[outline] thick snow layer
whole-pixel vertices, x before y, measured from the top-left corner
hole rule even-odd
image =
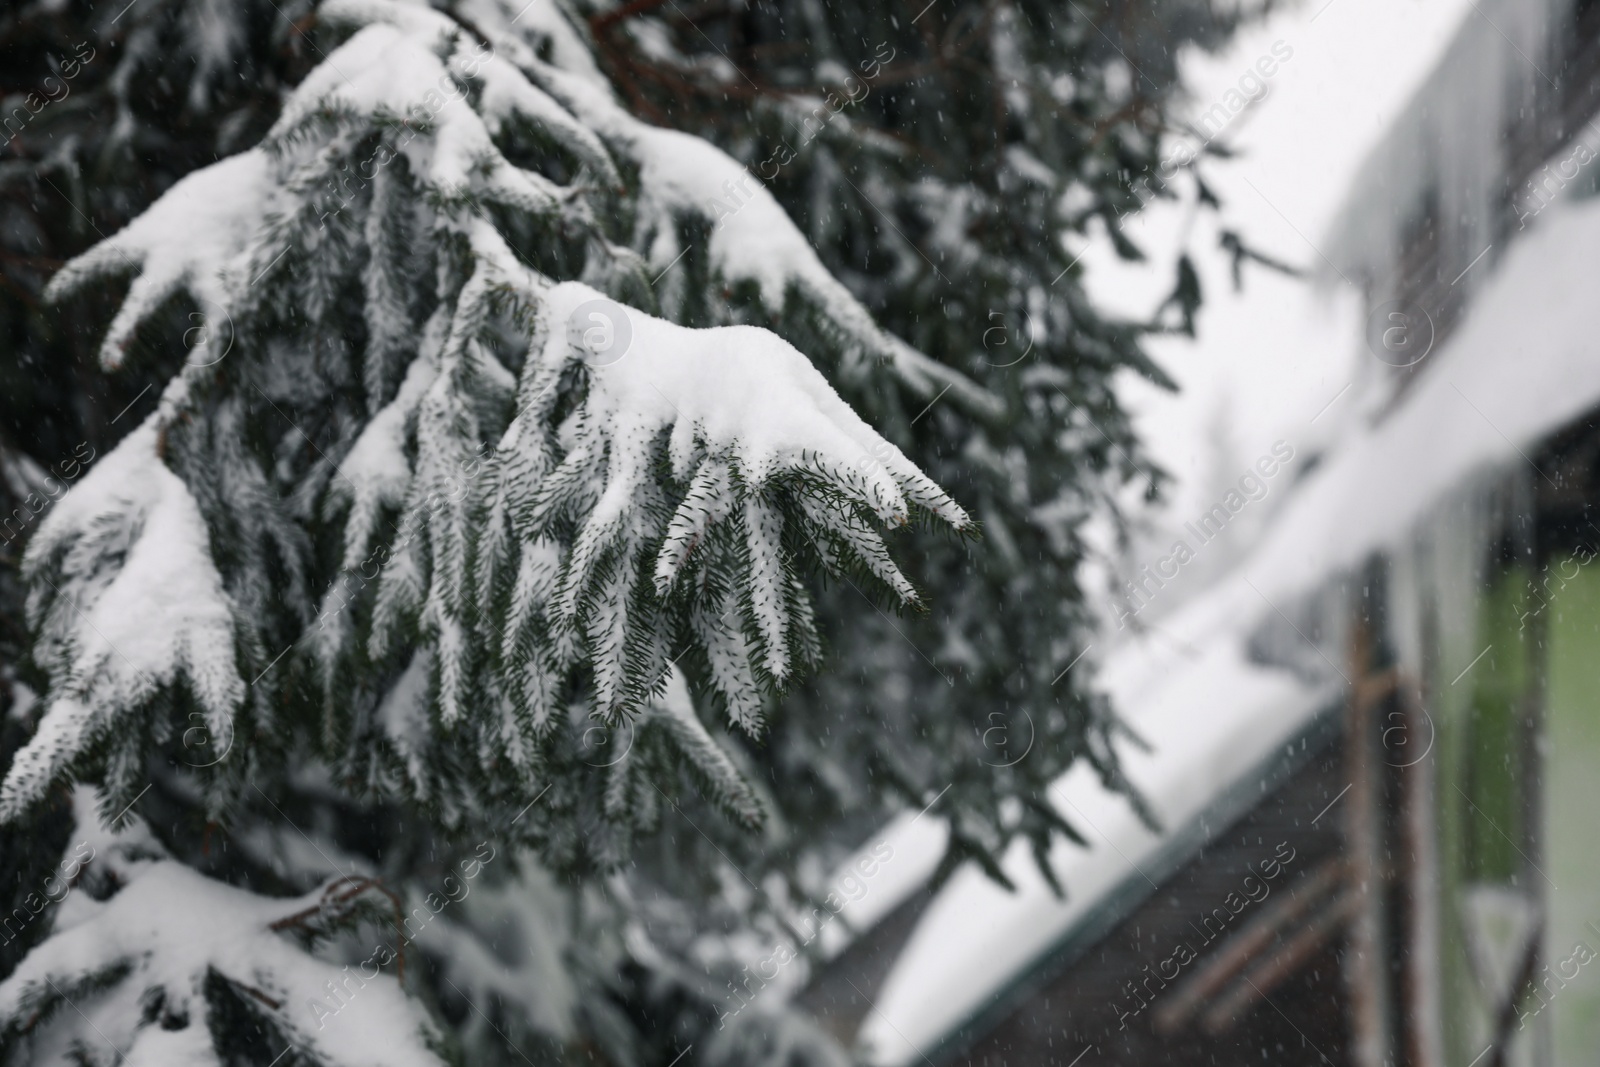
[[[30,618],[41,634],[37,657],[68,683],[55,690],[34,737],[18,754],[0,790],[0,815],[12,816],[39,797],[82,751],[105,735],[115,717],[141,707],[161,689],[184,680],[204,710],[212,737],[231,738],[233,712],[245,694],[235,661],[232,607],[210,555],[207,530],[190,491],[158,456],[156,416],[152,416],[67,492],[44,520],[24,559],[28,576],[40,580],[30,604]]]
[[[387,113],[410,117],[427,115],[433,127],[431,142],[415,141],[406,151],[425,185],[450,201],[481,191],[500,201],[533,212],[555,209],[559,200],[555,185],[537,173],[512,166],[501,158],[483,121],[453,83],[444,61],[430,49],[426,36],[390,25],[372,24],[361,30],[308,75],[296,90],[267,138],[280,142],[309,117],[320,112],[345,110],[360,115]],[[531,88],[520,97],[530,116],[538,116],[530,101],[539,93]],[[472,56],[456,52],[456,67],[475,69]],[[502,88],[508,79],[502,64],[496,71],[495,85]],[[553,129],[562,133],[575,127],[570,120]]]
[[[1039,873],[1028,844],[1018,841],[1004,858],[1003,868],[1019,889],[1011,894],[974,867],[959,872],[930,906],[887,979],[874,1011],[865,1021],[858,1040],[872,1063],[900,1065],[917,1062],[959,1023],[987,1007],[996,993],[1025,971],[1127,880],[1141,878],[1169,837],[1149,831],[1125,799],[1107,792],[1089,767],[1080,764],[1052,784],[1057,810],[1089,840],[1088,849],[1060,840],[1050,858],[1069,893],[1058,899]],[[1128,742],[1119,745],[1126,770],[1169,833],[1198,819],[1223,788],[1243,778],[1300,733],[1334,694],[1307,687],[1288,672],[1245,662],[1241,622],[1257,616],[1248,587],[1235,580],[1177,614],[1162,630],[1112,656],[1101,678],[1129,725],[1154,746],[1147,752]]]
[[[217,1063],[206,1025],[205,983],[212,974],[269,1009],[278,1033],[310,1059],[354,1065],[436,1067],[442,1063],[427,1047],[437,1037],[421,1006],[407,996],[392,973],[365,975],[310,956],[290,935],[273,929],[327,900],[320,891],[293,898],[261,897],[210,879],[169,858],[137,816],[120,832],[100,826],[91,791],[81,786],[74,793],[79,861],[117,891],[101,901],[82,891],[67,895],[55,916],[53,936],[30,952],[0,987],[0,1020],[15,1026],[58,997],[68,998],[73,1009],[53,1012],[32,1033],[33,1062],[77,1062],[66,1051],[78,1043],[93,1047],[94,1062],[159,1065]],[[126,972],[107,984],[104,977],[116,969]]]
[[[763,666],[778,679],[790,672],[785,569],[781,549],[783,518],[763,492],[774,478],[814,478],[826,488],[801,495],[810,538],[828,558],[855,557],[909,603],[917,595],[889,558],[881,538],[854,515],[853,506],[867,507],[891,527],[904,524],[914,503],[962,530],[970,521],[963,511],[896,448],[871,430],[799,351],[771,332],[744,325],[692,330],[617,304],[579,282],[557,284],[545,294],[546,334],[531,386],[546,407],[526,406],[520,414],[541,423],[562,377],[575,362],[587,364],[588,395],[560,432],[567,455],[541,486],[529,527],[537,530],[568,505],[568,485],[597,494],[576,538],[557,593],[558,625],[577,620],[592,587],[606,580],[631,581],[631,568],[615,567],[608,579],[600,564],[620,545],[637,552],[654,530],[648,523],[656,442],[665,434],[673,475],[691,488],[668,522],[655,566],[656,591],[664,597],[693,556],[717,552],[712,534],[743,526],[744,551],[737,570],[748,571],[753,618],[764,643]],[[592,637],[623,650],[629,598],[618,593],[584,623]],[[598,692],[609,706],[622,684],[620,656],[597,668]],[[523,434],[516,424],[501,445],[513,449]],[[738,658],[740,651],[725,641],[723,651]]]
[[[685,478],[696,437],[709,454],[733,454],[746,478],[757,488],[779,470],[809,463],[857,470],[862,498],[887,524],[907,521],[907,496],[960,529],[969,521],[958,506],[850,408],[803,354],[774,334],[756,327],[732,326],[701,330],[685,328],[609,301],[591,288],[575,282],[558,285],[549,292],[546,305],[552,322],[588,324],[586,316],[625,315],[631,344],[615,362],[594,365],[590,377],[594,420],[630,429],[646,444],[670,428],[675,474]],[[570,333],[551,329],[543,358],[546,366],[563,367],[569,359]]]
[[[118,367],[139,323],[173,294],[185,289],[196,298],[207,316],[230,307],[234,296],[248,286],[246,255],[257,238],[261,219],[280,204],[268,155],[254,148],[186,176],[123,229],[67,264],[51,281],[45,296],[55,300],[98,276],[133,272],[137,274],[102,343],[101,362],[107,369]]]
[[[1592,293],[1600,272],[1600,203],[1592,201],[1546,209],[1512,248],[1444,349],[1435,355],[1401,406],[1375,427],[1331,454],[1292,502],[1245,568],[1252,581],[1276,604],[1316,584],[1329,574],[1354,565],[1372,550],[1401,542],[1429,507],[1476,475],[1517,465],[1529,466],[1536,441],[1600,403],[1600,362],[1595,339],[1600,336],[1600,307]],[[1541,481],[1554,472],[1533,473]]]
[[[1437,218],[1454,222],[1441,227],[1443,270],[1451,264],[1463,266],[1494,240],[1493,219],[1503,195],[1505,132],[1530,111],[1548,70],[1554,31],[1569,19],[1572,0],[1475,0],[1449,49],[1407,109],[1372,152],[1356,178],[1334,225],[1330,253],[1334,261],[1382,282],[1398,259],[1405,231],[1431,188],[1438,195]]]
[[[1302,728],[1329,694],[1310,691],[1284,673],[1244,662],[1243,639],[1258,620],[1379,550],[1402,544],[1427,512],[1454,491],[1527,460],[1539,439],[1600,403],[1599,306],[1589,293],[1600,272],[1600,202],[1548,208],[1507,256],[1456,334],[1389,418],[1344,443],[1305,481],[1256,551],[1230,580],[1181,611],[1142,641],[1110,657],[1101,679],[1124,718],[1155,747],[1149,754],[1123,746],[1129,774],[1168,827],[1178,827]],[[861,1040],[877,1064],[910,1064],[989,1000],[1152,856],[1162,841],[1142,827],[1126,804],[1103,791],[1086,768],[1076,768],[1055,785],[1061,812],[1091,840],[1089,850],[1063,844],[1054,855],[1070,899],[1055,899],[1020,845],[1006,860],[1006,871],[1020,887],[1012,896],[973,870],[958,875],[931,906],[889,977],[876,1009],[863,1026]]]

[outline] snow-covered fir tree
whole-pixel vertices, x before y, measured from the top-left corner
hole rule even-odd
[[[52,305],[86,309],[108,379],[155,383],[93,459],[29,531],[25,573],[33,666],[9,717],[0,813],[17,851],[0,1005],[0,1053],[16,1062],[313,1063],[671,1062],[838,1062],[838,1052],[797,1018],[752,1011],[719,1028],[742,943],[792,937],[838,847],[886,812],[950,790],[951,861],[992,862],[1011,836],[1066,833],[1043,784],[1078,757],[1121,786],[1106,741],[1116,722],[1068,667],[1090,640],[1075,581],[1082,522],[1128,479],[1156,488],[1108,385],[1118,367],[1153,370],[1136,347],[1143,326],[1104,322],[1084,300],[1063,235],[1135,209],[1163,138],[1173,65],[1093,5],[1075,15],[963,4],[929,14],[774,5],[694,21],[635,4],[594,10],[483,0],[446,6],[346,0],[283,12],[148,0],[120,31],[103,20],[117,100],[168,33],[189,32],[213,58],[171,75],[218,163],[122,195],[151,207],[54,275]],[[1238,16],[1179,2],[1148,7],[1165,45],[1217,42]],[[757,83],[724,50],[775,44],[801,25],[810,49]],[[268,67],[299,82],[279,100],[238,103],[239,78]],[[927,72],[976,57],[988,80],[926,93]],[[127,139],[151,126],[129,106],[101,136]],[[993,712],[1010,715],[1018,743],[993,750]],[[867,85],[873,122],[834,106]],[[34,183],[56,164],[43,152],[15,172]]]

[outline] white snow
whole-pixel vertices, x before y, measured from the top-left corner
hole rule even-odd
[[[461,904],[459,913],[447,912],[438,918],[441,929],[418,940],[423,950],[443,949],[433,953],[447,980],[457,984],[474,1005],[489,1004],[491,995],[525,1013],[525,1023],[559,1038],[569,1038],[580,999],[566,955],[573,950],[574,933],[564,919],[571,902],[556,879],[524,857],[519,859],[519,875],[514,881],[479,883]]]
[[[491,56],[477,64],[477,74],[483,85],[479,103],[485,123],[491,134],[498,134],[507,122],[519,117],[547,129],[563,132],[569,144],[579,147],[583,159],[612,185],[620,185],[621,181],[611,157],[598,136],[542,90],[534,86],[509,62],[498,56]],[[469,55],[466,60],[457,60],[457,68],[468,65],[477,56]]]
[[[1439,235],[1444,244],[1441,270],[1449,277],[1495,240],[1494,216],[1505,194],[1502,181],[1507,130],[1523,125],[1553,66],[1552,31],[1570,16],[1572,0],[1476,0],[1431,75],[1371,153],[1346,194],[1345,202],[1332,227],[1327,255],[1346,272],[1386,283],[1398,260],[1405,227],[1430,187],[1438,192]]]
[[[141,708],[161,688],[185,681],[205,711],[207,729],[225,751],[232,732],[232,714],[245,693],[235,661],[232,606],[210,556],[208,534],[198,507],[182,481],[164,465],[157,451],[157,413],[126,438],[55,505],[29,546],[24,568],[34,583],[29,615],[42,632],[36,655],[50,670],[56,686],[35,735],[19,753],[0,791],[0,817],[11,817],[38,797],[81,751],[103,734],[115,717]]]
[[[424,395],[434,381],[438,370],[433,360],[420,356],[412,361],[396,397],[371,419],[339,467],[344,478],[332,481],[329,492],[333,497],[350,501],[351,513],[347,521],[343,567],[352,571],[361,565],[383,507],[401,508],[411,483],[412,470],[405,453],[409,426]]]
[[[642,123],[620,106],[604,81],[596,78],[586,48],[578,69],[568,71],[542,62],[511,34],[508,27],[496,36],[495,47],[525,70],[534,71],[578,121],[640,164],[641,212],[668,229],[674,216],[695,215],[716,222],[708,251],[727,279],[756,281],[769,308],[782,309],[790,286],[799,285],[827,308],[831,317],[883,348],[888,343],[864,309],[823,266],[812,247],[760,181],[720,149],[695,136]],[[340,71],[354,63],[358,72],[379,61],[391,65],[393,85],[367,99],[351,97],[356,106],[367,111],[381,101],[392,107],[404,99],[402,85],[417,99],[444,71],[430,52],[379,21],[403,25],[409,35],[425,25],[436,34],[446,32],[456,24],[432,12],[379,0],[341,0],[330,7],[343,19],[373,22],[318,70],[296,96],[304,95],[303,111],[325,95],[334,100],[350,95],[341,86]],[[512,109],[542,119],[546,92],[527,86],[524,76],[498,55],[483,66],[488,82],[484,107],[497,123]],[[517,14],[516,22],[537,22],[555,41],[571,34],[559,12],[536,1]],[[504,8],[484,7],[485,26],[505,24]],[[673,246],[654,269],[665,270],[679,249]],[[277,128],[286,129],[299,118],[286,111]],[[733,210],[720,214],[716,204],[726,204]],[[370,35],[363,48],[352,47]]]
[[[1509,252],[1444,350],[1428,356],[1428,366],[1399,408],[1369,432],[1358,435],[1329,457],[1298,494],[1245,568],[1252,579],[1275,603],[1307,589],[1337,570],[1353,566],[1372,550],[1401,542],[1429,507],[1473,478],[1516,465],[1528,466],[1535,441],[1600,403],[1600,364],[1594,341],[1600,334],[1600,304],[1593,299],[1594,280],[1600,277],[1600,203],[1589,201],[1547,208]],[[1554,472],[1534,473],[1541,480]]]
[[[433,1029],[424,1010],[405,994],[391,972],[363,980],[311,955],[271,924],[321,902],[322,892],[281,899],[261,897],[210,879],[169,858],[137,817],[121,832],[100,828],[90,789],[79,787],[74,796],[79,839],[94,848],[89,866],[113,877],[120,888],[104,902],[82,892],[70,894],[55,915],[53,937],[31,951],[0,987],[0,1019],[20,1021],[55,990],[71,998],[74,1010],[59,1011],[35,1029],[31,1049],[37,1062],[68,1062],[62,1054],[72,1042],[103,1043],[94,1061],[136,1064],[213,1063],[202,990],[209,972],[217,972],[268,1015],[307,1054],[335,1062],[376,1067],[438,1067],[442,1063],[426,1046]],[[130,969],[126,977],[97,992],[84,989],[84,979],[120,964]],[[180,1030],[164,1030],[143,1008],[161,1002],[169,1015],[188,1019]],[[328,993],[330,981],[344,990],[341,1000]],[[151,999],[152,989],[165,994],[162,1002]],[[311,1009],[313,1000],[326,1005],[320,1013]],[[269,1008],[256,993],[277,1003]]]
[[[102,343],[101,362],[108,370],[118,366],[139,322],[182,288],[198,299],[204,314],[228,313],[234,297],[248,284],[247,257],[262,221],[278,204],[278,194],[267,153],[254,148],[184,177],[123,229],[68,263],[51,281],[46,291],[46,299],[56,300],[92,280],[107,275],[138,272]]]
[[[853,519],[849,506],[866,507],[891,528],[909,521],[909,504],[917,504],[960,530],[971,522],[960,507],[847,405],[810,361],[777,335],[748,325],[691,330],[616,303],[581,283],[569,282],[544,292],[544,340],[531,381],[535,401],[546,396],[575,363],[588,367],[585,400],[558,432],[567,455],[542,484],[531,520],[533,530],[582,498],[587,512],[564,570],[555,603],[557,625],[568,625],[593,593],[600,562],[614,549],[635,555],[655,529],[650,509],[663,507],[651,473],[654,443],[665,433],[674,476],[695,486],[666,527],[670,535],[656,561],[657,592],[666,594],[692,553],[722,551],[700,534],[741,518],[747,552],[729,557],[749,588],[751,618],[763,640],[763,666],[778,679],[790,671],[787,628],[794,606],[779,548],[783,518],[763,492],[774,477],[803,475],[818,479],[832,495],[811,494],[828,523],[807,523],[807,533],[821,545],[848,546],[905,597],[913,592],[883,552],[880,535]],[[625,586],[608,587],[584,625],[597,650],[597,679],[603,704],[611,704],[618,691],[628,598]],[[631,567],[613,567],[610,582],[631,583]],[[539,409],[518,412],[539,423],[553,396]],[[715,489],[735,473],[733,498]]]
[[[387,114],[432,126],[432,137],[413,140],[404,149],[425,184],[448,202],[462,200],[474,192],[534,213],[553,209],[558,201],[557,187],[542,175],[513,166],[499,154],[485,125],[426,36],[388,24],[376,23],[366,26],[338,48],[299,85],[268,135],[268,143],[279,142],[311,115],[324,109],[348,111],[358,115]],[[466,44],[457,44],[458,65],[472,62]]]
[[[430,726],[427,715],[429,688],[434,658],[431,649],[423,648],[415,652],[398,681],[385,693],[378,708],[377,720],[405,763],[412,783],[423,783],[427,781],[424,757],[428,744]]]
[[[625,428],[644,441],[667,429],[675,430],[673,458],[688,459],[687,438],[699,439],[708,453],[735,457],[745,477],[757,488],[778,472],[811,463],[859,472],[852,491],[886,523],[897,524],[907,520],[907,496],[960,529],[969,521],[957,505],[851,409],[803,354],[769,331],[744,326],[692,330],[607,301],[627,316],[632,344],[617,362],[591,368],[590,404],[595,422]],[[571,359],[569,334],[561,328],[584,303],[605,298],[581,283],[563,283],[549,292],[546,305],[552,323],[542,359],[547,367],[562,367]]]
[[[914,813],[903,812],[838,866],[829,883],[830,889],[844,904],[836,914],[841,921],[824,925],[819,942],[825,956],[834,956],[850,944],[858,933],[872,928],[927,884],[945,850],[949,835],[949,823],[932,811]],[[866,891],[854,899],[845,889],[846,879],[853,876],[866,881]],[[874,873],[862,877],[863,864]]]
[[[890,360],[903,380],[928,398],[948,386],[951,398],[985,414],[999,408],[999,401],[962,374],[942,366],[878,327],[864,307],[827,271],[806,238],[758,178],[721,150],[689,134],[652,126],[633,117],[618,102],[585,46],[555,3],[545,0],[514,4],[477,0],[468,11],[493,41],[495,49],[601,136],[613,151],[633,159],[640,169],[642,231],[656,230],[650,245],[651,268],[673,283],[667,272],[682,251],[675,234],[676,217],[697,217],[714,224],[707,251],[715,270],[730,282],[754,281],[769,312],[782,311],[792,291],[821,308],[828,319],[845,331],[858,350],[851,358],[869,355]],[[535,28],[550,41],[553,65],[539,60],[517,33]]]

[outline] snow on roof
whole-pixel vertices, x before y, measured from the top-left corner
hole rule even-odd
[[[1600,306],[1591,293],[1600,273],[1600,201],[1548,208],[1509,252],[1456,333],[1389,417],[1353,435],[1307,478],[1256,550],[1228,580],[1108,659],[1100,680],[1124,717],[1154,748],[1148,752],[1121,745],[1129,777],[1145,794],[1168,832],[1164,837],[1145,829],[1126,802],[1104,790],[1087,767],[1075,767],[1054,784],[1059,810],[1091,841],[1088,849],[1062,842],[1051,856],[1070,896],[1054,898],[1020,842],[1002,864],[1019,889],[1011,895],[971,868],[956,875],[929,907],[893,969],[858,1039],[871,1062],[889,1067],[916,1062],[1036,964],[1123,885],[1130,884],[1189,823],[1303,730],[1334,694],[1245,658],[1245,639],[1263,617],[1360,564],[1371,552],[1402,544],[1425,515],[1453,492],[1528,460],[1538,440],[1600,404]],[[922,857],[929,871],[938,856]]]
[[[1396,263],[1405,231],[1431,190],[1438,196],[1437,218],[1452,221],[1439,234],[1450,246],[1442,250],[1443,263],[1464,264],[1495,240],[1493,219],[1504,192],[1506,133],[1515,124],[1526,125],[1545,75],[1557,30],[1569,22],[1572,0],[1474,0],[1455,37],[1403,113],[1368,154],[1336,216],[1327,246],[1340,269],[1383,282]]]
[[[1246,662],[1239,623],[1217,627],[1219,620],[1255,618],[1258,613],[1249,588],[1235,580],[1182,610],[1156,633],[1111,658],[1101,679],[1128,723],[1153,745],[1149,752],[1122,743],[1124,766],[1167,830],[1158,834],[1145,827],[1126,800],[1105,790],[1092,770],[1080,763],[1052,786],[1058,809],[1090,842],[1088,849],[1059,840],[1050,857],[1069,894],[1056,898],[1039,873],[1026,842],[1015,842],[1002,865],[1019,890],[1012,895],[974,867],[957,873],[930,906],[890,974],[874,1011],[864,1022],[859,1042],[872,1063],[898,1065],[918,1062],[960,1024],[990,1007],[998,994],[1035,965],[1125,883],[1142,884],[1164,876],[1159,854],[1170,841],[1194,838],[1197,823],[1224,788],[1249,775],[1301,734],[1334,694],[1306,684],[1287,671]]]
[[[1600,404],[1600,303],[1593,294],[1600,273],[1600,201],[1553,205],[1539,216],[1508,253],[1443,351],[1435,353],[1400,406],[1380,423],[1348,441],[1328,457],[1286,508],[1265,540],[1243,569],[1267,598],[1280,604],[1359,562],[1374,550],[1402,543],[1423,516],[1448,494],[1490,472],[1533,463],[1528,457],[1539,440]]]
[[[930,809],[919,812],[904,811],[837,868],[829,884],[844,902],[837,914],[844,922],[828,924],[821,929],[820,947],[824,955],[832,958],[850,944],[858,932],[872,928],[928,883],[947,847],[949,823]],[[864,869],[873,870],[864,892],[854,899],[841,890],[853,873]]]

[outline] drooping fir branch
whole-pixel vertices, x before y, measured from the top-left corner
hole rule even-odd
[[[373,0],[324,5],[321,19],[358,27],[299,87],[263,144],[188,177],[127,228],[68,265],[50,287],[55,298],[103,277],[133,276],[101,351],[115,369],[134,336],[167,301],[187,299],[227,325],[228,349],[196,349],[146,424],[85,478],[41,527],[26,563],[52,703],[0,789],[0,811],[13,818],[64,774],[104,777],[111,798],[132,797],[143,753],[168,739],[173,709],[194,703],[215,735],[268,743],[294,721],[301,680],[314,684],[321,739],[375,786],[460,794],[463,761],[483,761],[515,788],[533,784],[569,735],[552,727],[575,711],[619,723],[665,690],[680,657],[734,727],[759,732],[763,701],[813,662],[818,644],[804,578],[813,566],[872,582],[902,605],[919,602],[874,526],[904,527],[919,511],[964,530],[964,512],[846,406],[807,358],[773,334],[747,325],[687,329],[618,301],[658,306],[644,278],[705,215],[706,188],[739,168],[699,140],[646,127],[619,110],[593,72],[562,70],[507,36],[492,46],[428,8]],[[841,351],[884,362],[908,389],[931,390],[926,362],[882,333],[819,263],[770,197],[757,196],[704,249],[700,287],[753,284],[771,314],[826,322]],[[723,798],[749,797],[728,760],[670,730],[662,734]],[[210,805],[220,816],[260,755],[247,755],[213,774]],[[530,144],[507,131],[532,128],[556,178],[510,161]],[[335,567],[319,566],[315,545],[338,544]],[[678,286],[677,313],[705,296]],[[613,336],[596,346],[594,319]],[[387,759],[361,747],[376,736]]]
[[[446,905],[446,897],[419,903],[414,914],[371,878],[335,878],[300,896],[268,898],[207,878],[174,858],[138,818],[117,832],[101,829],[90,789],[75,791],[75,844],[61,863],[54,934],[0,984],[0,1055],[25,1048],[33,1063],[221,1063],[216,1034],[235,1027],[225,1040],[237,1043],[249,1027],[258,1034],[253,1050],[295,1064],[442,1067],[443,1040],[437,1028],[406,994],[398,966],[407,943]],[[387,931],[370,956],[343,967],[307,950],[358,928]],[[477,876],[484,863],[472,858],[452,884]]]

